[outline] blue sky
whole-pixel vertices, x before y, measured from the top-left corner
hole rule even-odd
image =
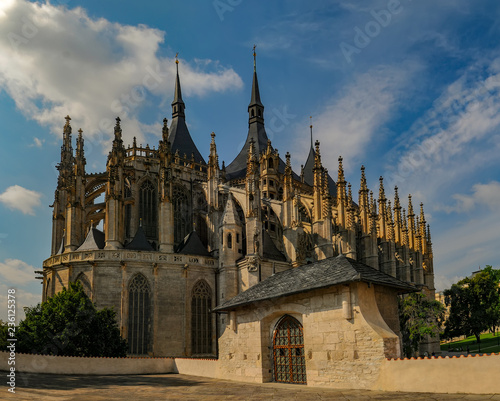
[[[84,133],[88,172],[104,171],[115,117],[120,115],[126,143],[136,136],[139,143],[157,145],[164,116],[170,119],[175,70],[174,57],[179,52],[181,80],[189,129],[202,155],[208,156],[211,131],[215,132],[220,159],[230,163],[245,141],[253,64],[252,45],[257,44],[257,66],[268,135],[282,156],[290,150],[294,170],[299,171],[307,156],[309,144],[309,116],[313,117],[314,137],[320,141],[324,164],[336,178],[338,155],[343,155],[347,178],[358,192],[361,164],[365,165],[370,188],[377,194],[379,175],[384,176],[387,195],[392,196],[395,184],[405,205],[410,192],[415,206],[423,201],[434,244],[436,284],[439,291],[488,263],[499,268],[500,214],[500,148],[500,45],[499,2],[486,0],[479,2],[459,0],[426,1],[252,1],[242,0],[137,2],[108,0],[32,2],[25,0],[0,0],[0,146],[0,301],[4,306],[8,286],[18,288],[18,306],[37,304],[41,297],[41,285],[33,278],[50,252],[52,204],[57,177],[55,166],[59,160],[64,116],[71,115],[74,133],[81,127]]]

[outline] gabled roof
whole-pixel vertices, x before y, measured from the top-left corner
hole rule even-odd
[[[188,234],[178,246],[177,245],[176,253],[203,256],[211,256],[207,249],[206,249],[196,231],[192,231],[192,232]]]
[[[90,250],[94,250],[103,249],[105,245],[105,234],[101,231],[95,228],[89,229],[89,231],[84,241],[81,246],[76,251]]]
[[[154,249],[148,240],[143,229],[142,224],[138,229],[133,239],[130,243],[125,246],[126,249],[142,251],[154,251]]]
[[[403,293],[417,291],[415,287],[362,263],[342,255],[326,259],[310,264],[304,265],[275,274],[253,286],[212,310],[217,312],[230,310],[259,301],[272,299],[329,287],[337,285],[355,282],[364,282],[391,287]]]

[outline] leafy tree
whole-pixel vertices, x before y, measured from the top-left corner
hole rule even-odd
[[[412,293],[400,299],[399,304],[400,329],[402,334],[403,352],[406,357],[411,357],[417,352],[419,345],[427,336],[434,337],[439,334],[444,315],[444,307],[440,302],[427,298],[423,293]]]
[[[7,340],[8,332],[8,323],[3,321],[0,318],[0,351],[5,351],[8,344]]]
[[[450,338],[462,335],[469,336],[473,334],[480,343],[480,334],[488,329],[494,331],[500,320],[500,290],[499,286],[500,270],[492,269],[490,265],[486,268],[472,277],[461,280],[449,289],[444,291],[446,305],[450,307],[449,316],[446,322],[445,336]]]
[[[17,346],[19,352],[72,356],[101,356],[114,357],[126,356],[127,344],[120,336],[119,330],[115,319],[116,313],[111,309],[105,308],[99,311],[84,292],[82,285],[78,282],[70,284],[60,292],[38,306],[25,308],[26,318],[20,323],[17,333],[18,342]]]

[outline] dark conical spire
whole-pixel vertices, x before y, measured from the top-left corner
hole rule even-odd
[[[256,60],[255,45],[253,51],[254,61],[253,82],[252,84],[251,99],[248,109],[249,117],[249,128],[245,144],[237,156],[227,167],[227,178],[230,179],[245,177],[246,173],[248,151],[251,141],[253,141],[256,155],[259,156],[261,152],[267,148],[268,137],[264,125],[264,107],[261,102],[256,69]],[[285,166],[284,162],[280,160],[280,172],[283,172]]]
[[[182,99],[180,79],[179,76],[179,61],[176,54],[176,81],[174,95],[174,99],[172,103],[172,118],[170,128],[168,135],[168,142],[170,142],[171,150],[174,155],[177,151],[182,158],[185,154],[188,157],[194,156],[194,162],[202,164],[206,164],[204,159],[198,150],[190,134],[185,121],[185,112],[184,114],[185,105]]]
[[[252,85],[251,100],[249,106],[249,111],[252,106],[253,106],[257,105],[262,107],[263,108],[264,107],[260,99],[260,95],[258,81],[256,69],[256,54],[255,50],[256,46],[254,45],[253,49],[254,63],[253,81]]]
[[[178,117],[178,116],[182,117],[186,116],[184,114],[185,104],[182,99],[182,95],[179,74],[179,61],[176,53],[176,61],[175,59],[176,67],[176,78],[174,94],[174,99],[172,103],[172,118]]]

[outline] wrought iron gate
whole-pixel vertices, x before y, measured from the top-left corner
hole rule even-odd
[[[274,378],[276,382],[280,382],[306,384],[306,371],[304,351],[303,329],[301,324],[294,318],[286,314],[279,322],[275,330],[273,338],[274,372]]]

